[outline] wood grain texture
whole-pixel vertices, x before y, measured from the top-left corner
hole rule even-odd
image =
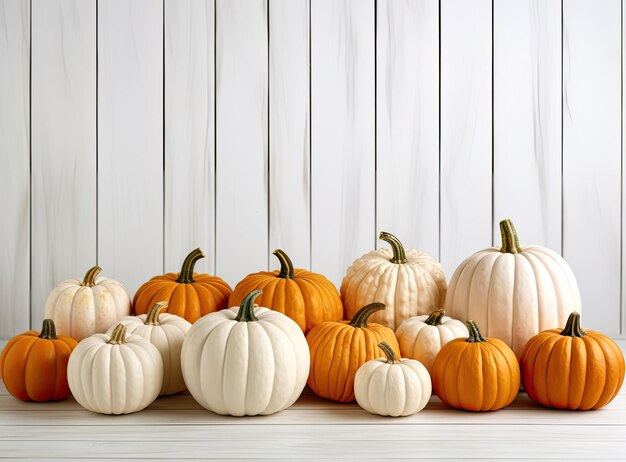
[[[500,242],[499,220],[506,218],[513,220],[524,243],[546,246],[560,253],[561,249],[561,0],[505,0],[494,2],[494,242],[498,246]]]
[[[99,55],[98,86],[98,263],[103,269],[103,274],[114,278],[123,283],[132,295],[141,283],[163,270],[163,6],[160,1],[140,0],[115,0],[98,3],[98,49]]]
[[[340,284],[346,270],[353,260],[375,247],[377,238],[375,221],[374,82],[374,0],[316,0],[311,4],[312,104],[312,269],[325,275],[336,284]]]
[[[30,147],[29,143],[30,129],[29,91],[30,53],[30,6],[28,0],[0,0],[0,7],[0,60],[0,195],[4,198],[0,203],[0,214],[3,218],[3,224],[0,228],[0,339],[7,339],[29,328],[30,288]]]
[[[269,5],[269,124],[269,252],[279,247],[286,252],[297,267],[310,268],[311,249],[310,242],[310,152],[309,23],[309,0],[270,0]],[[270,268],[278,267],[274,256],[270,256]]]
[[[572,0],[564,4],[563,15],[563,67],[563,168],[564,220],[563,253],[575,272],[581,292],[583,311],[589,314],[583,318],[585,328],[596,329],[608,335],[618,335],[620,331],[620,244],[621,108],[620,104],[621,84],[621,6],[618,0],[595,2],[591,0]]]
[[[377,184],[376,192],[377,228],[397,235],[408,248],[416,248],[438,258],[439,248],[439,17],[437,0],[412,0],[404,3],[393,0],[378,1],[376,47],[377,51],[376,86],[377,116],[376,132]],[[385,242],[378,241],[378,247],[389,247]]]
[[[57,283],[70,278],[83,276],[86,270],[96,264],[96,217],[97,213],[96,168],[96,5],[91,0],[33,0],[32,5],[32,225],[31,315],[32,328],[40,330],[47,296]]]
[[[213,273],[215,261],[215,194],[215,62],[214,58],[215,38],[215,5],[213,1],[197,0],[165,0],[165,222],[165,248],[164,263],[166,271],[178,271],[184,257],[194,248],[201,247],[207,256],[196,264],[196,271]]]
[[[268,269],[268,53],[267,0],[217,0],[216,6],[217,24],[217,59],[216,63],[217,103],[217,135],[216,248],[216,273],[230,284],[234,284],[249,273]]]

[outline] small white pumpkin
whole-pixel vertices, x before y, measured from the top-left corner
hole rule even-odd
[[[468,329],[463,322],[446,316],[444,310],[435,310],[429,315],[422,315],[409,318],[401,324],[395,333],[399,343],[402,357],[418,360],[431,372],[432,363],[442,347],[451,340],[462,337],[466,339],[469,335]]]
[[[131,300],[126,290],[122,284],[115,280],[103,277],[97,277],[101,270],[97,265],[88,270],[83,279],[69,279],[56,286],[49,295],[45,305],[44,317],[55,322],[58,334],[70,336],[79,341],[95,333],[103,333],[123,317],[131,314]]]
[[[68,362],[68,381],[71,392],[78,403],[89,411],[105,414],[126,414],[139,411],[147,407],[157,398],[163,379],[163,366],[160,354],[156,347],[139,335],[126,335],[126,326],[118,324],[110,336],[106,334],[96,334],[81,341],[73,351]]]
[[[184,338],[192,324],[180,316],[161,312],[169,306],[167,302],[163,301],[153,305],[147,314],[126,317],[118,321],[126,327],[128,333],[138,335],[149,341],[158,349],[163,361],[163,381],[159,395],[170,395],[186,389],[181,368],[181,351]],[[107,333],[111,333],[115,326],[111,326]]]
[[[300,395],[308,377],[310,356],[306,340],[299,326],[284,314],[261,307],[254,307],[254,299],[263,292],[255,289],[242,300],[241,306],[208,314],[194,323],[185,338],[182,350],[182,369],[185,382],[191,394],[200,405],[218,414],[240,416],[246,415],[271,414],[290,407]]]
[[[385,354],[386,358],[377,359],[368,361],[358,369],[355,378],[355,396],[358,404],[369,413],[395,417],[412,415],[422,410],[429,401],[432,391],[432,385],[429,373],[424,366],[418,361],[410,359],[398,359],[393,350],[386,342],[381,342],[378,346]]]
[[[395,329],[406,319],[416,315],[427,314],[443,304],[446,291],[446,279],[441,265],[428,254],[411,249],[405,250],[399,239],[389,233],[381,232],[379,238],[391,244],[391,249],[381,249],[370,252],[355,260],[348,269],[341,286],[341,294],[344,307],[344,319],[351,319],[360,308],[374,302],[382,302],[388,308],[371,316],[370,321]]]
[[[484,336],[498,338],[507,343],[518,356],[527,341],[532,337],[542,331],[565,325],[572,310],[580,312],[581,302],[579,289],[572,270],[562,257],[550,249],[536,245],[521,246],[511,219],[500,221],[502,247],[492,247],[479,251],[462,262],[452,276],[445,303],[445,310],[450,316],[464,321],[473,320],[480,326]]]

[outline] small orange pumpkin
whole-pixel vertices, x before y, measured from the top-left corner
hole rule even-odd
[[[138,289],[133,300],[133,311],[134,315],[146,314],[156,303],[163,301],[168,302],[167,312],[184,318],[189,322],[193,323],[202,316],[228,307],[228,299],[232,291],[229,285],[219,277],[192,272],[197,261],[205,256],[200,248],[194,250],[185,258],[180,273],[169,273],[153,277]]]
[[[484,411],[497,410],[509,405],[516,398],[520,385],[520,368],[514,353],[501,339],[482,337],[474,321],[470,320],[466,323],[469,333],[468,339],[458,338],[450,341],[443,347],[436,357],[432,367],[433,388],[441,400],[450,407],[472,411]]]
[[[44,319],[41,332],[29,331],[13,337],[7,344],[0,355],[0,376],[9,392],[15,397],[24,401],[33,401],[40,402],[62,400],[71,394],[67,379],[67,366],[70,354],[77,344],[76,340],[68,336],[57,336],[54,321],[50,319]]]
[[[540,405],[560,409],[584,410],[601,408],[610,402],[618,393],[624,380],[625,368],[624,357],[618,345],[605,335],[591,330],[584,331],[580,325],[580,314],[574,311],[569,317],[564,329],[550,329],[537,334],[526,343],[520,355],[522,382],[526,391],[531,399]]]
[[[309,378],[307,383],[318,396],[340,402],[351,402],[355,400],[354,387],[354,380],[357,370],[367,361],[381,357],[380,350],[377,345],[384,341],[391,346],[395,354],[400,358],[400,351],[398,342],[392,329],[376,323],[368,323],[368,318],[376,312],[385,309],[385,305],[381,303],[372,303],[360,309],[354,316],[351,321],[330,321],[324,322],[313,328],[306,337],[309,346],[311,358]]]
[[[229,301],[229,306],[239,306],[247,294],[256,289],[261,289],[264,293],[256,299],[258,304],[285,314],[297,323],[305,334],[315,326],[325,321],[341,321],[343,314],[343,307],[338,290],[325,276],[302,269],[295,269],[290,259],[284,251],[277,249],[273,253],[280,261],[281,269],[270,272],[265,271],[250,274],[237,284]]]

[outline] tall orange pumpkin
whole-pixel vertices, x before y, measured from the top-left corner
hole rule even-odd
[[[76,340],[68,336],[57,336],[54,321],[50,319],[44,319],[41,332],[29,331],[12,338],[7,344],[0,355],[0,376],[9,392],[15,397],[21,400],[43,402],[48,401],[61,400],[70,395],[70,391],[67,380],[67,364],[71,353],[77,344]]]
[[[133,299],[133,311],[135,315],[146,314],[156,303],[164,301],[168,302],[167,312],[184,318],[192,323],[206,314],[228,307],[228,299],[232,291],[229,285],[219,277],[200,273],[194,273],[193,269],[197,261],[205,256],[200,248],[192,251],[184,260],[180,273],[169,273],[153,277],[139,288]]]
[[[351,321],[332,321],[324,322],[313,328],[306,337],[309,346],[311,357],[309,378],[307,383],[318,396],[340,402],[351,402],[355,400],[354,387],[354,380],[357,370],[367,361],[381,357],[381,353],[378,344],[384,341],[392,347],[396,355],[400,358],[400,351],[398,342],[392,329],[376,323],[368,323],[368,318],[376,312],[385,309],[385,305],[381,303],[372,303],[360,309],[354,316]]]
[[[550,329],[537,334],[526,343],[520,355],[523,385],[530,398],[537,403],[543,406],[561,409],[584,410],[601,408],[610,402],[618,393],[624,380],[625,364],[623,355],[618,345],[605,335],[591,330],[584,331],[580,325],[580,314],[574,311],[569,317],[564,329]]]
[[[269,272],[265,271],[250,274],[237,284],[229,301],[229,306],[239,306],[245,296],[253,290],[260,289],[264,292],[257,300],[258,304],[285,314],[297,323],[305,334],[315,326],[325,321],[338,321],[342,319],[343,309],[338,289],[325,276],[302,269],[295,269],[290,259],[284,251],[278,249],[273,252],[280,262],[280,270]]]
[[[447,406],[472,411],[484,411],[497,410],[509,405],[516,398],[520,385],[520,368],[514,353],[501,339],[482,337],[474,321],[466,322],[469,332],[468,339],[458,338],[447,343],[437,355],[432,367],[433,387],[437,395]]]

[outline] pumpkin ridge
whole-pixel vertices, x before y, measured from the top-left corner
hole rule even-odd
[[[340,360],[335,387],[335,392],[334,396],[341,396],[341,401],[348,400],[354,391],[354,374],[352,370],[351,359],[353,352],[354,345],[353,344],[355,333],[357,329],[343,329],[346,331],[344,343],[350,347],[348,348],[343,348],[340,356]],[[352,377],[352,387],[350,387],[350,381],[347,377]],[[341,394],[339,394],[340,386],[340,382],[344,384],[341,388]]]
[[[37,338],[36,336],[30,337],[21,337],[21,336],[17,338],[21,341],[15,343],[14,347],[20,346],[20,348],[28,348],[25,354],[23,354],[23,360],[21,361],[20,368],[17,374],[21,377],[25,377],[26,371],[26,364],[31,351],[34,344]],[[27,382],[28,381],[24,380],[23,387],[20,387],[19,394],[25,397],[19,399],[26,400],[30,400],[30,395],[28,391]],[[26,341],[30,341],[28,345],[18,345],[21,343],[25,343]],[[3,372],[3,378],[5,375]]]
[[[333,350],[330,363],[328,370],[329,370],[328,393],[332,396],[338,396],[338,383],[340,371],[340,366],[342,361],[342,357],[345,349],[351,350],[351,345],[345,339],[350,329],[341,326],[333,345]],[[343,347],[340,355],[336,354],[335,351],[339,347]],[[345,348],[346,345],[350,348]]]
[[[322,334],[326,335],[329,327],[322,322],[317,329],[312,329],[306,337],[307,343],[309,345],[310,357],[310,371],[314,371],[317,356],[316,354],[318,347],[319,343],[318,339]],[[316,382],[316,375],[311,372],[307,378],[307,382],[312,389],[316,392],[320,392]]]
[[[318,371],[318,369],[324,366],[319,364],[322,363],[321,358],[320,361],[314,361],[316,369],[314,374],[310,374],[309,379],[312,379],[317,388],[318,393],[323,397],[328,397],[328,374],[324,374],[325,371]],[[335,343],[330,341],[334,328],[333,324],[329,322],[325,335],[318,340],[315,345],[315,350],[311,347],[310,351],[316,351],[315,358],[319,357],[318,355],[323,354],[323,349],[319,354],[320,348],[326,347],[332,347],[331,357],[335,347]],[[323,377],[323,382],[318,384],[317,380],[318,377]]]
[[[602,358],[605,364],[605,369],[603,390],[598,397],[595,403],[590,407],[593,409],[597,407],[601,407],[607,404],[612,398],[613,394],[613,389],[608,395],[608,400],[607,397],[607,390],[606,386],[610,377],[611,369],[611,365],[607,361],[607,356],[604,347],[605,342],[601,342],[596,338],[592,336],[591,338],[592,342],[595,342],[602,353]],[[587,338],[587,335],[583,336]]]
[[[548,389],[549,380],[548,379],[548,375],[549,367],[555,345],[561,338],[557,338],[550,344],[547,342],[542,346],[542,350],[546,343],[550,345],[550,351],[548,357],[546,361],[544,382],[545,394],[546,401],[551,408],[553,405],[551,402]]]
[[[489,339],[494,351],[490,354],[494,355],[498,355],[502,363],[506,365],[507,371],[507,377],[513,377],[517,375],[514,370],[517,363],[517,359],[514,355],[515,363],[512,365],[509,359],[511,349],[502,340],[495,338],[493,339]],[[504,395],[506,399],[504,404],[498,406],[497,409],[503,408],[505,403],[511,403],[517,395],[519,390],[521,379],[521,371],[519,371],[519,379],[516,385],[512,379],[511,382],[510,390],[497,390],[496,398],[490,409],[493,409],[494,404],[498,402],[498,395]]]

